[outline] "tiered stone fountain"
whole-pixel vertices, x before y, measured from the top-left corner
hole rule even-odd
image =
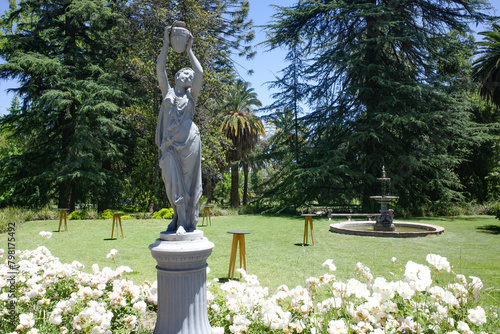
[[[386,194],[387,185],[385,184],[390,182],[390,178],[386,177],[385,167],[383,167],[382,173],[382,177],[377,179],[382,182],[382,196],[369,196],[380,204],[380,214],[381,215],[377,216],[376,222],[373,228],[376,231],[395,231],[396,228],[393,222],[394,215],[394,211],[388,209],[388,204],[398,199],[398,196],[391,196]]]
[[[336,233],[357,235],[366,236],[389,237],[403,237],[401,238],[438,235],[444,233],[444,228],[440,226],[427,224],[408,222],[400,222],[394,221],[394,211],[388,208],[388,204],[398,199],[400,197],[387,195],[387,184],[391,181],[386,175],[385,167],[383,168],[382,177],[378,178],[382,183],[382,195],[378,196],[369,196],[380,204],[380,215],[378,215],[375,223],[372,221],[350,221],[333,224],[330,225],[330,231]]]

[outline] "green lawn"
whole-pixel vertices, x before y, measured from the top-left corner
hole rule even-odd
[[[432,253],[447,257],[456,273],[478,276],[483,280],[486,289],[500,299],[500,222],[491,216],[456,217],[448,218],[423,218],[407,220],[440,225],[446,229],[442,236],[405,239],[354,236],[329,233],[329,224],[334,223],[324,218],[314,218],[315,245],[302,246],[304,219],[300,217],[281,217],[254,215],[212,217],[212,226],[198,226],[216,246],[208,260],[211,271],[208,278],[226,278],[232,238],[226,231],[239,229],[252,231],[246,237],[247,263],[249,273],[257,275],[262,285],[273,289],[282,284],[290,286],[303,285],[306,278],[327,272],[322,263],[327,259],[333,259],[337,267],[336,276],[343,280],[353,277],[356,263],[361,262],[371,268],[373,274],[391,279],[391,274],[403,270],[408,260],[424,264],[426,255]],[[138,284],[144,280],[154,281],[156,277],[155,264],[148,247],[166,227],[167,220],[123,220],[125,238],[111,239],[111,220],[69,221],[69,232],[57,232],[58,220],[25,222],[15,233],[17,250],[32,249],[44,245],[65,264],[77,260],[84,264],[89,273],[94,262],[102,266],[128,265],[135,271],[127,277]],[[118,255],[114,262],[106,257],[111,248],[118,249]],[[52,239],[46,240],[39,235],[39,231],[52,231]],[[7,235],[0,236],[0,248],[7,249]],[[396,266],[391,263],[391,257],[397,257],[403,267]]]

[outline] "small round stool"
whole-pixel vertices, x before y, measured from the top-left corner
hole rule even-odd
[[[300,215],[305,217],[304,234],[303,241],[303,245],[307,244],[308,242],[308,226],[310,222],[310,229],[312,240],[313,246],[315,243],[313,228],[313,221],[312,217],[316,216],[316,214],[302,214]]]
[[[116,235],[118,239],[118,223],[119,225],[121,230],[122,238],[124,238],[123,230],[122,225],[121,218],[121,214],[123,214],[123,212],[116,212],[111,214],[113,215],[112,230],[111,238],[112,240],[114,235],[115,223],[116,225]]]
[[[201,226],[204,226],[205,218],[206,216],[207,218],[207,227],[209,221],[211,227],[211,221],[210,206],[204,206],[203,209],[203,217]]]
[[[248,231],[235,230],[233,231],[227,231],[227,233],[233,234],[233,238],[231,254],[230,261],[229,265],[228,278],[233,279],[234,275],[237,249],[239,243],[240,253],[240,268],[246,269],[246,262],[245,239],[245,234],[249,234],[252,232]]]
[[[69,211],[69,209],[65,208],[62,208],[58,209],[60,212],[59,227],[58,232],[62,232],[61,231],[62,222],[64,219],[65,231],[68,231],[67,216],[67,211]]]

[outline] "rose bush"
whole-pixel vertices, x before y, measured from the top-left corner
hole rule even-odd
[[[129,267],[123,266],[113,269],[106,267],[101,269],[95,263],[92,267],[93,274],[83,272],[83,265],[76,261],[69,264],[62,264],[57,257],[52,256],[46,247],[41,246],[32,251],[26,250],[16,255],[17,271],[15,275],[15,300],[10,293],[12,270],[7,260],[0,266],[0,333],[128,333],[140,330],[136,319],[147,311],[145,304],[149,303],[149,309],[154,311],[156,303],[156,283],[145,282],[141,285],[134,285],[132,281],[124,279],[123,275],[132,271]],[[13,304],[17,318],[13,318],[10,310]]]
[[[325,260],[326,274],[306,280],[305,285],[292,288],[282,285],[272,295],[267,288],[261,286],[256,276],[241,270],[242,280],[220,283],[215,280],[207,284],[207,306],[213,333],[309,333],[313,334],[368,333],[378,334],[387,333],[497,333],[500,326],[497,307],[481,305],[483,285],[479,278],[454,274],[446,258],[431,254],[427,258],[428,266],[409,261],[400,271],[402,276],[394,280],[373,276],[368,267],[359,262],[354,270],[356,276],[345,281],[339,280],[333,275],[336,268],[332,260]],[[151,333],[152,320],[144,326],[144,319],[154,319],[157,302],[157,282],[137,285],[123,277],[132,270],[124,265],[114,269],[106,267],[101,269],[96,263],[92,267],[92,273],[83,272],[84,266],[76,261],[65,265],[44,246],[17,253],[16,260],[18,265],[15,284],[11,284],[12,269],[6,259],[0,266],[0,333]],[[108,257],[115,258],[117,251],[112,249]],[[434,282],[438,280],[449,282],[441,286]],[[11,287],[15,287],[15,300],[11,294]],[[391,261],[397,266],[397,258]]]
[[[346,281],[338,281],[333,273],[336,268],[332,260],[326,260],[323,265],[330,269],[330,273],[307,279],[306,285],[293,288],[281,285],[274,294],[269,294],[268,288],[262,288],[254,275],[250,275],[240,270],[244,282],[230,281],[221,285],[210,283],[208,291],[209,315],[215,333],[326,333],[330,334],[365,333],[379,334],[388,333],[445,333],[449,334],[498,333],[500,328],[500,322],[498,318],[498,306],[483,307],[479,304],[483,286],[480,279],[472,276],[468,278],[462,275],[452,273],[450,265],[446,258],[430,253],[426,259],[430,266],[423,265],[410,261],[405,265],[401,279],[389,281],[382,277],[374,278],[368,267],[359,262],[355,269],[357,276]],[[435,284],[437,278],[450,281],[442,287]],[[397,259],[393,258],[392,263],[398,263]]]

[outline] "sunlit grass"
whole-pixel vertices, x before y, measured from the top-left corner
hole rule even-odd
[[[327,259],[332,259],[337,267],[336,275],[343,280],[352,277],[357,262],[361,262],[370,268],[374,276],[383,276],[390,279],[391,274],[404,269],[404,264],[409,260],[424,264],[426,255],[432,253],[447,257],[456,273],[477,276],[483,280],[486,290],[500,297],[500,222],[491,216],[410,219],[414,221],[440,225],[445,228],[444,235],[433,237],[403,239],[368,237],[336,234],[329,231],[329,224],[334,223],[323,217],[314,218],[315,245],[310,244],[302,247],[304,221],[302,217],[280,217],[256,215],[212,217],[212,226],[197,226],[215,246],[208,262],[211,270],[208,279],[227,277],[232,238],[227,230],[249,230],[251,234],[246,235],[247,268],[249,273],[257,275],[262,285],[273,289],[282,284],[290,286],[303,285],[306,278],[325,273],[322,263]],[[20,250],[31,249],[44,245],[65,264],[76,260],[83,263],[89,273],[92,264],[98,263],[100,267],[126,265],[135,271],[127,277],[137,284],[145,280],[154,281],[156,277],[155,262],[151,256],[148,246],[155,241],[168,224],[165,220],[123,220],[125,238],[111,239],[111,220],[69,221],[69,232],[57,232],[59,222],[55,220],[27,222],[15,231],[16,248]],[[114,261],[105,257],[113,247],[119,251]],[[7,249],[7,234],[1,234],[0,239],[0,248]],[[52,239],[46,240],[39,235],[39,231],[52,231]],[[396,257],[403,267],[392,264],[391,257]]]

